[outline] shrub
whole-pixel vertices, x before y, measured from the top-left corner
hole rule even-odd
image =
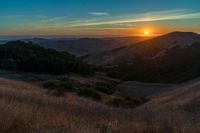
[[[53,89],[57,87],[58,86],[56,82],[50,81],[46,82],[43,84],[43,87],[49,89]]]
[[[57,81],[49,81],[45,83],[44,83],[43,87],[49,90],[56,90],[64,92],[67,91],[71,91],[69,92],[74,91],[74,89],[71,83],[67,82]]]
[[[147,102],[148,100],[148,99],[141,97],[142,98],[132,97],[134,98],[130,97],[122,98],[123,97],[118,97],[116,98],[115,98],[108,102],[108,105],[111,105],[115,107],[122,107],[131,108],[135,108],[135,107],[143,104]]]
[[[110,83],[103,82],[105,83],[97,83],[96,87],[94,88],[97,90],[104,93],[108,94],[112,94],[117,90],[113,87],[115,86]]]
[[[126,97],[125,100],[130,101],[135,103],[135,105],[138,105],[136,106],[141,105],[149,101],[150,100],[144,97]]]
[[[68,82],[65,82],[60,84],[60,88],[64,89],[62,90],[65,91],[69,91],[70,92],[75,91],[75,90],[72,85],[72,84]]]
[[[132,102],[124,99],[122,98],[114,98],[113,100],[108,102],[108,105],[111,105],[115,107],[121,107],[132,108],[136,107],[135,103]]]
[[[79,88],[78,95],[83,96],[89,97],[96,100],[101,100],[101,95],[98,93],[99,92],[94,89],[90,88],[81,88],[80,90]]]
[[[108,88],[104,86],[96,86],[95,89],[99,91],[104,93],[108,93],[109,88]]]

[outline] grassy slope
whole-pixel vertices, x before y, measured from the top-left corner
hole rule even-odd
[[[197,81],[192,81],[182,85],[183,86],[179,86],[178,88],[160,95],[154,98],[156,99],[151,102],[149,103],[156,104],[164,104],[171,107],[188,110],[188,111],[193,112],[198,112],[200,114],[200,80],[195,80]]]
[[[93,101],[78,97],[72,94],[67,93],[65,98],[60,98],[46,95],[44,91],[40,88],[26,83],[17,81],[9,80],[1,78],[0,83],[0,132],[41,132],[45,133],[49,132],[62,133],[70,132],[83,133],[118,132],[123,133],[121,132],[134,133],[132,132],[141,133],[171,133],[175,133],[196,132],[197,127],[193,127],[196,125],[186,116],[186,113],[182,114],[177,110],[172,110],[166,107],[161,104],[157,104],[155,109],[154,106],[154,102],[143,106],[133,110],[130,109],[128,110],[117,108],[112,108]]]
[[[139,96],[144,97],[158,95],[161,93],[168,91],[169,91],[178,85],[174,84],[163,84],[149,83],[134,81],[125,81],[123,82],[118,85],[117,86],[117,90],[119,90],[115,93],[118,95],[127,96],[134,96],[138,97]]]

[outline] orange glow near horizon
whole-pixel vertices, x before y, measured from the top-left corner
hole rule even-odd
[[[148,37],[157,35],[155,33],[155,29],[151,28],[140,28],[139,31],[138,29],[136,34],[139,36]]]
[[[136,29],[134,34],[140,36],[147,37],[151,37],[158,36],[164,33],[165,33],[164,27],[162,30],[160,27],[150,26],[152,27],[140,27]]]
[[[123,28],[102,28],[80,29],[70,29],[66,30],[64,29],[57,32],[57,30],[48,30],[48,32],[42,32],[42,31],[38,33],[38,31],[34,32],[18,32],[18,35],[21,36],[25,35],[28,36],[50,36],[77,36],[91,37],[100,36],[98,37],[104,36],[102,37],[111,36],[133,36],[150,37],[154,37],[162,35],[171,31],[174,31],[167,27],[163,27],[152,25],[147,25],[149,26],[144,25],[140,25],[142,26]],[[11,32],[5,32],[2,35],[11,35],[16,36],[16,34],[12,34]],[[1,34],[1,32],[0,31],[0,36]]]

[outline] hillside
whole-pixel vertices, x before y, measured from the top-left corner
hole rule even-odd
[[[175,109],[187,112],[193,119],[197,121],[198,125],[200,120],[200,91],[199,86],[200,88],[200,83],[199,79],[197,80],[191,81],[183,84],[178,87],[177,88],[162,94],[153,98],[153,100],[149,102],[146,106],[150,106],[159,107],[159,105],[163,105],[169,108]]]
[[[100,65],[111,65],[123,63],[133,63],[135,59],[140,58],[153,58],[161,56],[166,54],[166,52],[172,48],[177,47],[186,48],[196,43],[200,43],[200,35],[190,32],[173,32],[168,34],[151,39],[142,42],[136,43],[134,43],[131,45],[115,49],[114,50],[101,52],[88,55],[84,60],[88,62],[88,63]]]
[[[169,91],[173,89],[178,85],[176,84],[163,84],[149,83],[145,82],[131,81],[126,81],[122,82],[116,86],[117,93],[116,91],[115,95],[126,96],[134,97],[132,96],[139,97],[137,96],[144,97],[150,97],[161,94],[165,92]]]
[[[0,107],[1,111],[0,114],[1,118],[0,123],[0,132],[27,132],[25,133],[33,132],[71,132],[82,133],[83,131],[88,133],[101,132],[122,132],[133,133],[131,132],[150,133],[168,133],[168,131],[182,133],[189,132],[198,133],[200,129],[198,125],[199,121],[192,119],[200,113],[198,112],[189,111],[198,109],[199,101],[197,99],[199,96],[199,82],[184,86],[154,99],[148,103],[135,109],[126,109],[109,107],[98,102],[79,97],[70,93],[66,93],[64,97],[57,97],[48,95],[43,89],[32,84],[0,78]],[[180,106],[183,102],[186,110]],[[173,108],[168,108],[169,104],[173,105]],[[176,115],[176,121],[174,118]]]
[[[153,101],[151,101],[151,103],[164,104],[168,106],[174,107],[176,108],[180,108],[187,109],[187,110],[192,112],[193,111],[198,111],[199,113],[200,109],[199,105],[200,103],[200,88],[199,90],[200,85],[200,81],[198,80],[196,81],[194,81],[186,83],[180,86],[173,90],[155,97]]]
[[[92,66],[85,63],[84,63],[70,54],[66,52],[59,52],[53,49],[46,49],[38,45],[31,42],[25,43],[27,42],[17,41],[12,41],[14,42],[9,42],[3,45],[0,45],[0,68],[5,70],[18,71],[36,72],[52,74],[63,74],[67,72],[73,72],[83,74],[89,74],[93,73],[93,68]]]
[[[91,55],[87,56],[84,60],[91,64],[104,65],[109,75],[113,77],[122,79],[127,80],[133,80],[146,82],[169,83],[178,83],[182,82],[196,78],[200,76],[199,70],[200,66],[199,62],[200,54],[200,35],[194,33],[188,32],[173,32],[168,34],[158,37],[139,43],[113,50],[108,52],[98,53]]]
[[[178,83],[182,82],[196,78],[200,76],[200,69],[199,71],[200,65],[199,61],[200,55],[200,47],[199,43],[196,43],[186,48],[176,47],[175,47],[169,50],[166,55],[151,59],[138,59],[132,64],[124,64],[117,66],[119,67],[111,68],[107,69],[109,75],[120,78],[128,80],[136,80],[148,82],[172,83]]]

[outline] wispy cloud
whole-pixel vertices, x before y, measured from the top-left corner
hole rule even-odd
[[[110,19],[104,19],[87,23],[76,23],[72,25],[70,25],[70,27],[74,27],[91,26],[105,25],[122,24],[134,23],[145,22],[157,21],[172,20],[189,19],[191,19],[200,18],[200,12],[187,12],[189,11],[182,9],[178,9],[180,10],[170,10],[160,11],[144,13],[134,14],[124,15],[111,17]]]
[[[57,17],[49,18],[45,19],[45,22],[56,22],[64,20],[66,17],[67,16],[61,16]]]
[[[109,16],[110,14],[106,12],[90,12],[87,14],[91,15],[96,16]]]

